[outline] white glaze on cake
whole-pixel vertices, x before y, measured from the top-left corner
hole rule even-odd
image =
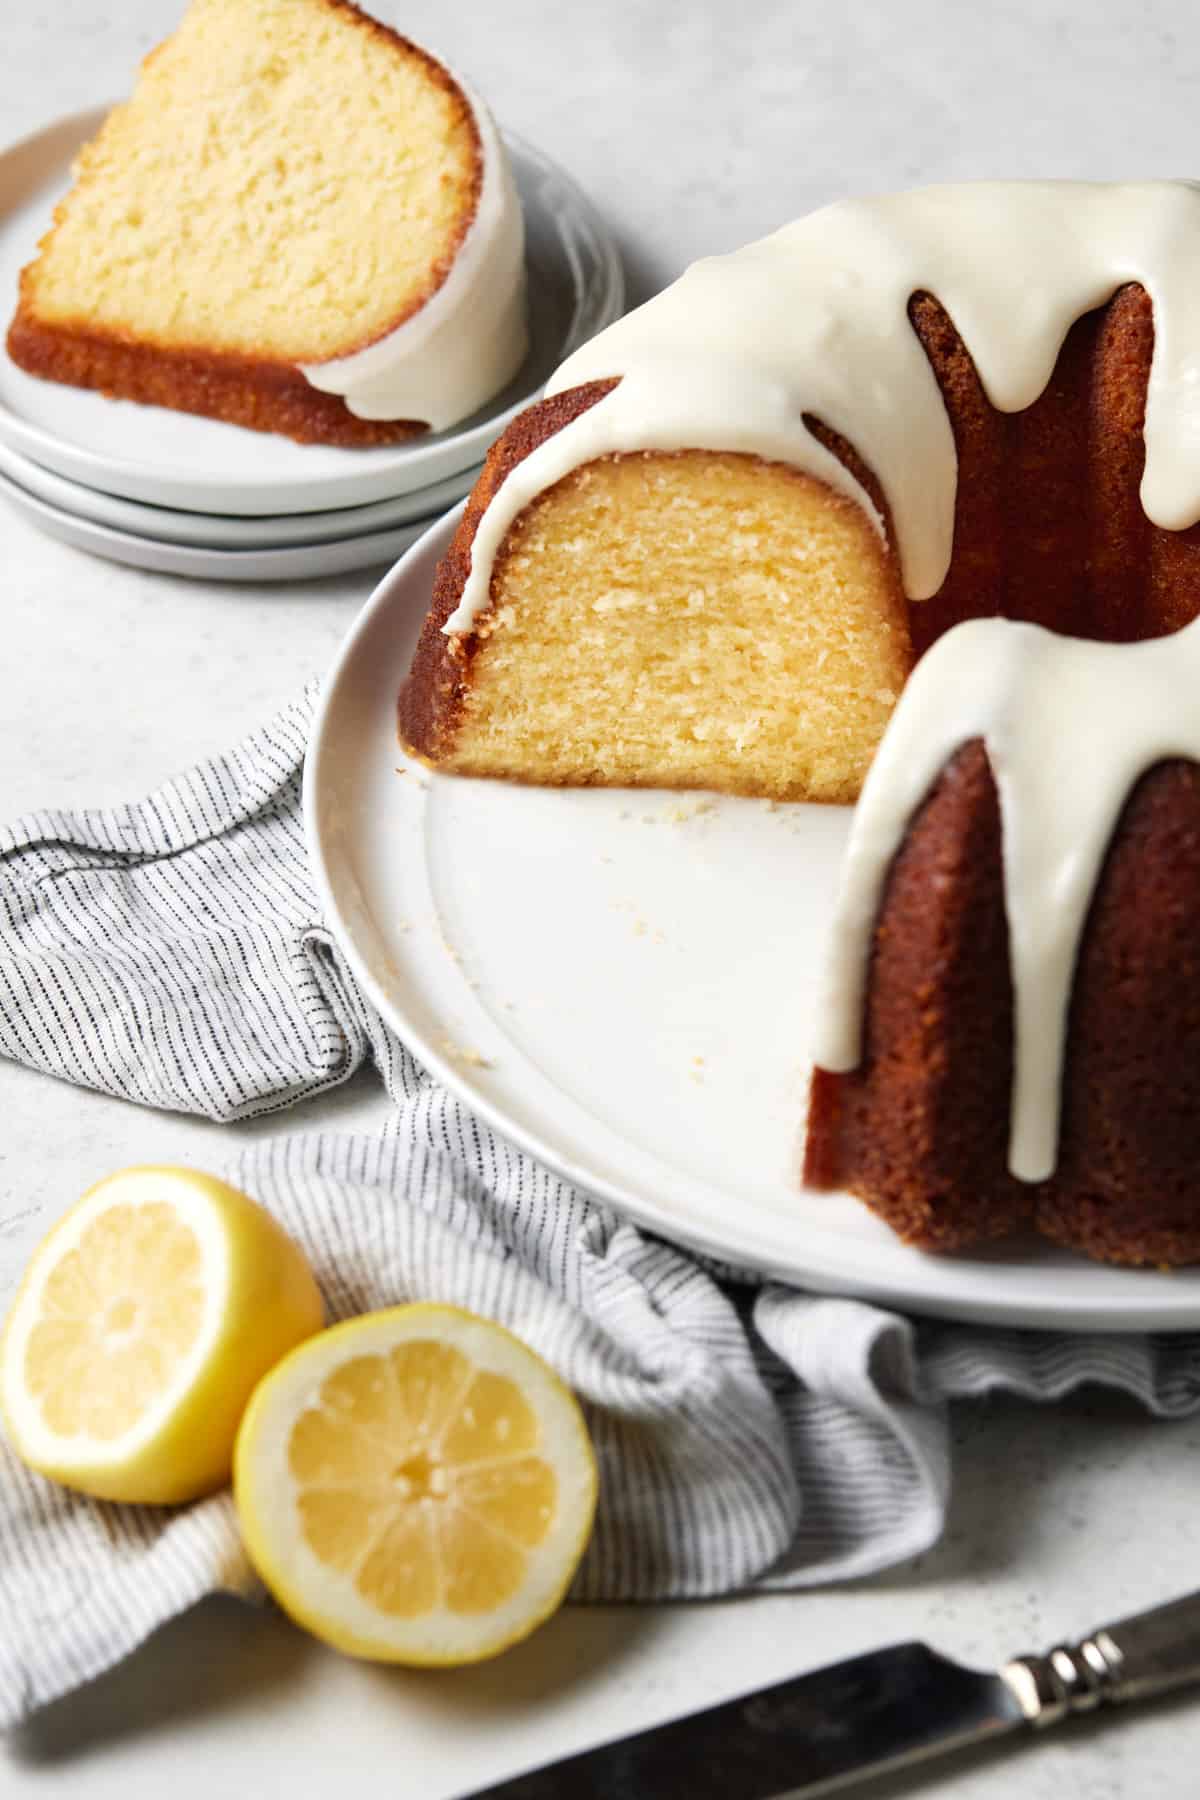
[[[524,231],[522,209],[505,148],[488,110],[457,74],[453,78],[472,109],[482,154],[482,178],[476,213],[444,281],[424,304],[396,329],[348,356],[300,366],[305,379],[316,389],[342,396],[352,415],[367,420],[424,420],[434,432],[446,429],[472,414],[502,389],[520,368],[528,349],[525,297]]]
[[[883,526],[861,486],[806,428],[805,415],[815,416],[851,442],[879,480],[889,504],[906,594],[917,601],[937,593],[950,566],[957,468],[955,447],[941,392],[907,315],[908,300],[918,290],[934,293],[964,339],[992,404],[1003,413],[1025,409],[1043,392],[1071,323],[1130,281],[1144,285],[1154,305],[1155,339],[1146,410],[1143,506],[1153,524],[1178,530],[1200,519],[1200,188],[1186,182],[1115,183],[970,183],[837,203],[733,254],[700,261],[660,295],[607,329],[569,358],[548,386],[552,394],[591,380],[621,377],[613,392],[542,444],[509,473],[481,519],[472,546],[472,572],[444,631],[466,633],[488,600],[493,560],[509,528],[531,500],[580,465],[610,453],[693,448],[750,453],[796,465],[854,498]]]
[[[870,947],[889,868],[915,814],[953,753],[970,740],[983,739],[997,786],[1002,824],[1004,886],[1014,998],[1014,1074],[1008,1168],[1020,1179],[1036,1182],[1052,1174],[1056,1161],[1062,1064],[1074,968],[1094,888],[1118,818],[1137,779],[1165,757],[1200,758],[1200,619],[1175,635],[1135,644],[1109,644],[1065,637],[1033,625],[995,618],[962,623],[935,642],[910,677],[864,785],[844,862],[814,1053],[818,1066],[841,1073],[859,1066]]]

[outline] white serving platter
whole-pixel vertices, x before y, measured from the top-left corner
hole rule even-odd
[[[293,582],[391,563],[426,530],[428,519],[391,529],[291,547],[224,550],[172,543],[106,527],[54,506],[33,495],[0,472],[0,498],[53,539],[102,558],[155,573],[234,583]]]
[[[194,512],[148,505],[95,490],[48,470],[0,441],[0,472],[31,495],[66,513],[112,529],[168,543],[220,550],[275,548],[316,543],[387,530],[418,522],[423,526],[457,502],[474,484],[479,472],[476,466],[420,490],[362,506],[306,513],[242,517]]]
[[[307,444],[165,409],[116,400],[27,375],[0,349],[0,442],[72,481],[136,501],[183,510],[244,516],[314,511],[367,504],[430,486],[478,463],[512,416],[535,397],[564,356],[621,313],[625,293],[619,256],[604,223],[577,184],[544,155],[510,135],[507,141],[526,219],[531,352],[515,380],[479,413],[451,430],[392,447],[356,451]],[[54,205],[69,185],[72,158],[107,115],[104,107],[67,116],[0,154],[0,331],[6,330],[16,304],[19,272],[50,223]]]
[[[1012,1326],[1173,1331],[1200,1326],[1200,1270],[1163,1273],[1102,1267],[1035,1241],[1013,1242],[980,1255],[935,1258],[907,1248],[850,1196],[806,1193],[797,1181],[809,1031],[849,810],[648,791],[545,790],[435,776],[402,755],[395,736],[395,700],[458,510],[414,545],[374,592],[328,676],[306,768],[305,813],[313,863],[331,928],[364,987],[387,1020],[431,1070],[505,1137],[657,1233],[818,1291],[865,1297],[919,1312]]]

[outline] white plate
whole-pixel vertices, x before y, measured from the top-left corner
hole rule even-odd
[[[478,465],[421,490],[363,506],[308,513],[238,517],[150,506],[100,492],[45,469],[0,441],[0,471],[29,494],[64,512],[120,531],[177,545],[193,545],[211,549],[280,548],[360,535],[413,523],[423,526],[443,513],[473,487],[479,472]]]
[[[809,1024],[849,809],[772,805],[733,798],[606,790],[543,790],[430,775],[397,749],[394,700],[430,597],[433,574],[461,508],[409,550],[368,601],[328,679],[306,767],[305,811],[313,862],[332,929],[377,1007],[430,1068],[503,1135],[658,1232],[721,1257],[774,1272],[813,1289],[865,1296],[921,1312],[1028,1327],[1179,1330],[1200,1325],[1200,1270],[1166,1274],[1101,1267],[1039,1243],[1013,1243],[984,1255],[934,1258],[906,1248],[849,1196],[804,1193],[797,1181]]]
[[[624,281],[617,252],[598,214],[574,182],[545,156],[510,135],[507,140],[525,210],[532,349],[515,380],[483,410],[454,429],[397,446],[368,450],[296,445],[287,439],[169,410],[126,402],[29,376],[0,351],[0,439],[40,464],[83,484],[136,500],[193,511],[249,515],[307,512],[368,503],[430,485],[477,463],[510,418],[534,397],[565,355],[621,313]],[[69,185],[71,160],[81,144],[96,132],[108,109],[100,108],[69,116],[0,155],[0,329],[5,330],[16,304],[18,274],[49,224],[54,204]]]
[[[222,550],[175,544],[112,529],[57,508],[32,495],[0,473],[0,496],[52,538],[111,561],[163,574],[230,582],[292,582],[390,563],[420,536],[430,521],[421,519],[406,526],[306,545],[277,548]]]

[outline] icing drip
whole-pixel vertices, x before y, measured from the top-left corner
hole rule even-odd
[[[317,390],[342,395],[350,412],[361,419],[411,419],[425,421],[434,432],[449,428],[482,406],[515,375],[527,353],[523,216],[508,158],[489,112],[461,77],[454,77],[475,118],[484,169],[475,217],[443,283],[411,317],[382,338],[345,357],[300,366],[305,379]]]
[[[961,624],[939,639],[911,675],[862,790],[843,867],[814,1055],[818,1065],[832,1072],[852,1071],[859,1063],[870,948],[888,871],[913,817],[953,753],[971,739],[983,738],[997,787],[1002,826],[1005,895],[1014,998],[1014,1070],[1009,1149],[1010,1172],[1027,1182],[1046,1179],[1056,1166],[1062,1064],[1074,968],[1096,881],[1125,800],[1141,775],[1164,758],[1181,757],[1200,762],[1200,619],[1177,634],[1137,644],[1108,644],[1063,637],[1033,625],[990,618]]]
[[[965,341],[991,402],[1000,412],[1022,411],[1044,391],[1070,325],[1129,281],[1143,284],[1154,304],[1155,340],[1146,407],[1143,507],[1153,524],[1179,530],[1200,519],[1200,187],[1186,182],[1123,183],[969,183],[837,203],[731,255],[699,261],[669,288],[582,347],[556,373],[548,392],[619,375],[619,385],[510,472],[484,514],[473,542],[471,574],[445,632],[467,632],[488,600],[493,557],[518,514],[540,493],[586,462],[616,452],[693,448],[745,452],[796,465],[857,500],[883,526],[860,485],[806,428],[805,415],[815,416],[852,443],[879,480],[890,506],[906,593],[915,601],[937,593],[950,566],[957,459],[941,393],[906,313],[913,292],[933,292]]]

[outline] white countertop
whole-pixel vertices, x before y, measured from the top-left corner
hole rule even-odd
[[[1043,1412],[1006,1402],[961,1409],[956,1422],[957,1487],[946,1541],[917,1564],[860,1587],[712,1605],[566,1609],[527,1645],[476,1671],[432,1675],[376,1670],[337,1659],[277,1618],[222,1600],[177,1621],[120,1670],[53,1708],[0,1750],[3,1800],[145,1800],[169,1787],[174,1800],[373,1793],[441,1800],[546,1758],[886,1641],[919,1636],[964,1659],[991,1664],[1200,1584],[1196,1494],[1200,1421],[1152,1426],[1131,1407],[1098,1397]],[[733,246],[840,192],[980,175],[1184,175],[1194,166],[1200,29],[1186,0],[1099,7],[1079,0],[1021,0],[975,9],[941,0],[861,0],[849,6],[614,0],[590,6],[511,0],[504,9],[454,0],[379,0],[378,11],[470,73],[508,124],[570,168],[617,225],[637,293],[661,284],[694,255]],[[370,573],[283,589],[217,586],[136,574],[51,543],[0,505],[4,678],[0,708],[0,821],[35,807],[124,801],[254,727],[325,666],[374,579]],[[290,1123],[224,1128],[127,1107],[0,1063],[0,1312],[29,1247],[90,1181],[132,1160],[224,1161],[243,1137]],[[1193,1800],[1200,1749],[1200,1696],[1118,1721],[1078,1725],[1017,1752],[871,1787],[875,1800],[921,1791],[970,1799]],[[46,0],[6,19],[0,97],[6,139],[123,90],[134,61],[174,23],[176,0]],[[369,1075],[292,1115],[291,1123],[371,1123],[384,1109]]]

